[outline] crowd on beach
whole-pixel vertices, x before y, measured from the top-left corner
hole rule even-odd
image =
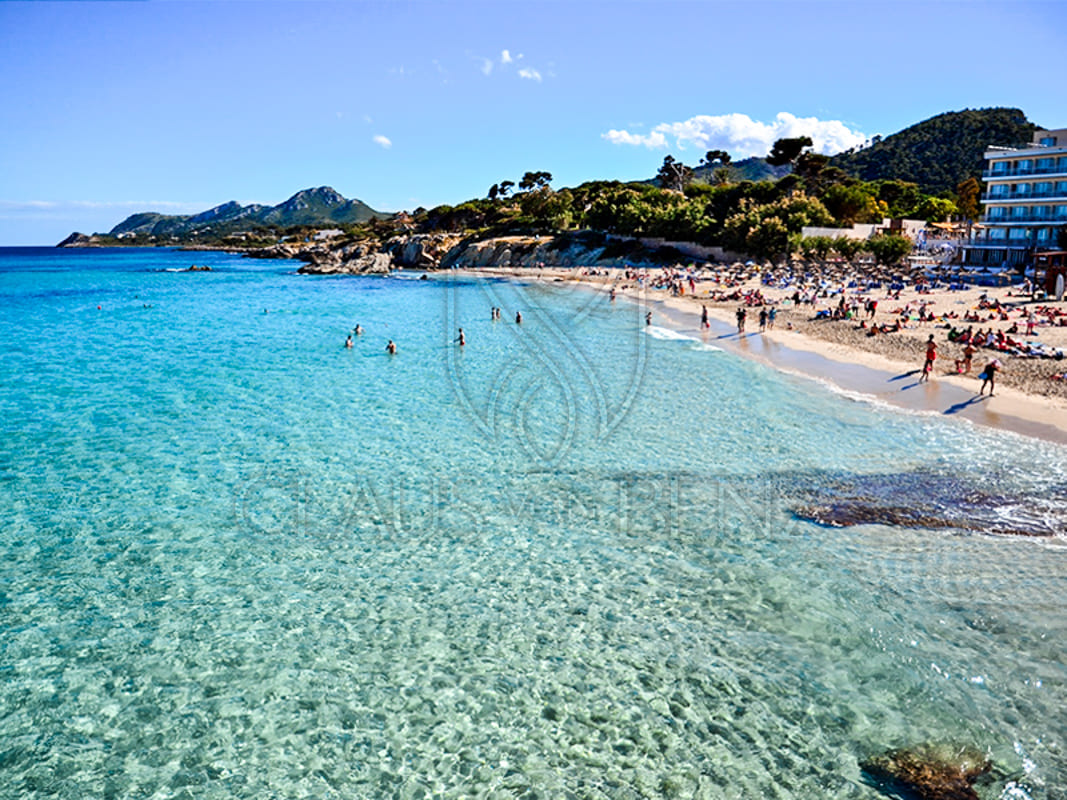
[[[1002,378],[1005,384],[1032,394],[1067,396],[1067,368],[1059,366],[1067,349],[1067,303],[1050,301],[1027,284],[992,289],[968,286],[949,273],[906,273],[873,265],[853,266],[842,262],[766,267],[751,263],[727,265],[679,265],[656,270],[627,268],[613,273],[617,287],[660,292],[702,304],[702,328],[707,325],[708,306],[720,319],[735,319],[739,333],[747,334],[746,323],[753,316],[759,319],[761,332],[772,328],[775,318],[781,317],[784,329],[907,362],[919,363],[930,335],[943,351],[953,351],[932,374],[974,375],[974,364],[980,366],[979,377]]]

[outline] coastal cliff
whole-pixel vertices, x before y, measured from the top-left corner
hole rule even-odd
[[[303,249],[287,254],[263,251],[262,257],[290,257],[308,261],[298,271],[303,274],[363,274],[386,273],[393,269],[406,268],[429,270],[484,267],[525,268],[621,267],[627,265],[651,267],[688,260],[722,257],[716,248],[697,248],[692,252],[658,242],[644,242],[626,238],[587,233],[555,236],[517,235],[475,239],[457,234],[417,234],[392,238],[381,244],[366,241],[342,246],[325,245]]]

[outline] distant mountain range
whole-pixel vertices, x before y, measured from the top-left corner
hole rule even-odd
[[[109,231],[108,236],[123,237],[131,235],[187,238],[199,232],[214,235],[274,226],[280,228],[302,225],[316,226],[358,224],[377,218],[389,218],[391,214],[376,211],[358,199],[347,199],[330,187],[319,187],[300,191],[281,204],[274,206],[255,204],[244,206],[232,201],[194,215],[167,215],[156,213],[140,213],[132,215]]]

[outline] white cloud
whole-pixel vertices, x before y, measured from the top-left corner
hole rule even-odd
[[[493,63],[490,59],[485,58],[481,58],[481,70],[484,75],[488,76],[492,73]]]
[[[372,141],[377,144],[386,149],[391,148],[392,144],[391,140],[383,135],[378,134],[372,137]]]
[[[542,82],[542,76],[536,69],[528,68],[524,68],[519,70],[518,74],[520,78],[532,80],[538,82]]]
[[[614,144],[643,145],[651,148],[666,147],[666,140],[662,133],[654,133],[647,135],[637,134],[633,134],[623,130],[612,130],[601,136]]]
[[[720,149],[728,151],[736,158],[767,155],[776,139],[808,136],[813,140],[813,151],[827,155],[833,155],[855,146],[861,146],[868,138],[864,133],[852,130],[839,120],[820,120],[814,117],[799,118],[787,112],[779,112],[772,123],[764,123],[738,113],[717,116],[699,115],[682,122],[662,123],[655,126],[649,134],[632,134],[627,131],[611,130],[601,137],[615,144],[643,145],[649,148],[663,148],[669,146],[668,137],[673,138],[677,147],[683,151],[688,146],[694,146],[701,150]]]
[[[512,63],[513,59],[508,50],[504,49],[501,54],[501,64],[507,64]]]

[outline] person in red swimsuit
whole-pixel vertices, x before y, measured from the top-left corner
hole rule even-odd
[[[936,358],[936,350],[937,346],[934,340],[934,337],[931,333],[926,344],[926,359],[922,370],[922,374],[919,380],[921,382],[929,380],[929,376]]]

